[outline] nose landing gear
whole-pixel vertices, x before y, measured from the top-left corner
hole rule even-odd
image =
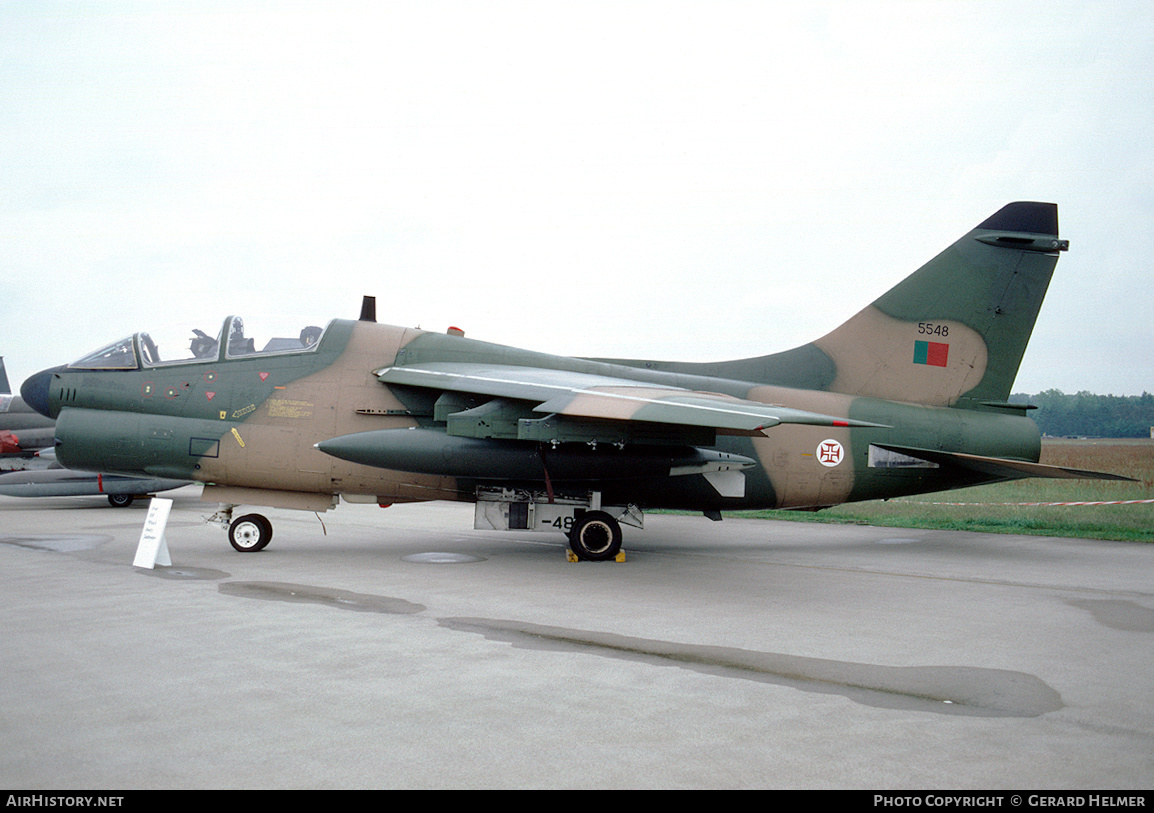
[[[261,550],[268,545],[272,537],[272,525],[267,518],[259,514],[247,514],[236,519],[230,524],[228,533],[230,543],[239,552],[255,552]]]
[[[205,520],[209,522],[218,522],[222,527],[227,529],[229,541],[233,548],[240,552],[255,552],[264,549],[272,539],[273,531],[271,522],[264,515],[253,513],[244,515],[233,520],[232,513],[236,506],[222,503],[217,512]]]

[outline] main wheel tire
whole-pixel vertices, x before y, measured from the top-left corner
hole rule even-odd
[[[570,533],[570,547],[579,559],[590,561],[606,561],[614,559],[620,551],[622,543],[622,530],[619,522],[608,514],[600,511],[585,512],[576,520]]]
[[[264,549],[272,539],[272,526],[268,519],[258,514],[248,514],[235,519],[230,525],[228,534],[230,543],[238,552],[254,552]]]
[[[134,502],[134,495],[128,494],[110,494],[106,496],[109,504],[114,507],[128,507]]]

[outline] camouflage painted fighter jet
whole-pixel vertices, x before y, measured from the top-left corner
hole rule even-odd
[[[577,558],[612,559],[621,550],[622,523],[641,526],[644,508],[692,509],[718,520],[724,510],[759,508],[816,509],[846,502],[922,493],[1015,478],[1107,476],[1038,464],[1041,438],[1024,405],[1008,402],[1009,393],[1064,240],[1059,239],[1055,204],[1026,202],[1007,205],[836,330],[811,343],[779,354],[718,363],[687,363],[559,357],[467,339],[455,328],[444,334],[376,324],[373,300],[367,298],[359,321],[339,320],[257,347],[238,317],[228,317],[216,338],[199,331],[180,358],[163,357],[149,334],[135,334],[68,365],[37,373],[22,386],[24,400],[56,421],[57,457],[69,467],[201,481],[238,551],[257,551],[269,543],[273,527],[261,514],[231,515],[240,504],[327,511],[339,502],[475,501],[475,528],[563,530]]]
[[[51,419],[39,414],[25,404],[21,398],[11,394],[3,357],[0,357],[0,457],[30,458],[39,450],[52,447],[54,440],[54,423]]]

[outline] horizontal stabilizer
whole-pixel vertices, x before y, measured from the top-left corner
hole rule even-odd
[[[894,452],[941,465],[953,465],[986,475],[1006,479],[1017,479],[1026,478],[1089,479],[1131,481],[1131,478],[1104,472],[1097,472],[1010,459],[936,450],[924,449],[880,443],[873,444]]]

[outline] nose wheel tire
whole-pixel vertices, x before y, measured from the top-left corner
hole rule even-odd
[[[272,539],[272,526],[268,519],[258,514],[248,514],[235,519],[230,525],[228,534],[230,543],[239,552],[254,552],[264,549]]]
[[[569,535],[570,547],[579,559],[590,561],[606,561],[614,559],[620,551],[622,543],[622,531],[620,523],[606,512],[592,511],[583,514],[576,520]]]
[[[111,506],[116,507],[128,507],[134,502],[134,495],[128,494],[108,494],[107,499]]]

